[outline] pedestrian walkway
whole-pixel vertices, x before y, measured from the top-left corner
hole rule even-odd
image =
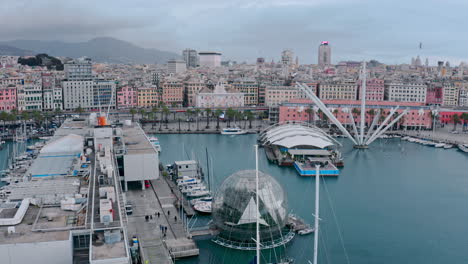
[[[143,250],[143,259],[148,260],[150,264],[160,263],[164,264],[171,263],[171,257],[181,257],[198,255],[199,251],[195,243],[192,239],[187,238],[187,234],[181,220],[180,212],[175,206],[177,199],[164,179],[161,178],[151,181],[151,187],[145,190],[130,190],[126,193],[127,197],[127,201],[133,205],[133,214],[128,217],[128,233],[130,237],[136,235],[140,239]],[[161,231],[160,225],[167,227],[166,237]],[[147,221],[146,216],[152,216]],[[158,211],[160,216],[157,216]]]

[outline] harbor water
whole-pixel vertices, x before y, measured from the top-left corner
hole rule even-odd
[[[420,264],[433,263],[468,263],[468,240],[466,236],[468,213],[468,155],[454,149],[438,149],[395,139],[379,139],[366,150],[354,150],[346,139],[341,139],[343,145],[342,149],[345,165],[339,177],[324,178],[321,187],[321,228],[319,248],[319,263],[379,263],[383,264],[404,263]],[[212,183],[215,190],[226,177],[239,170],[255,169],[254,146],[257,135],[244,135],[234,136],[185,134],[181,135],[157,135],[162,146],[161,161],[164,165],[177,160],[197,159],[206,172],[205,147],[212,161]],[[305,219],[309,224],[313,225],[314,197],[314,178],[299,177],[293,167],[282,167],[269,163],[262,149],[260,149],[260,170],[273,176],[283,187],[287,194],[289,211]],[[180,260],[176,263],[194,264],[219,263],[233,264],[248,263],[253,258],[254,252],[227,249],[215,244],[208,239],[196,240],[201,252],[199,257]],[[275,256],[284,255],[295,258],[295,263],[307,263],[313,257],[313,234],[305,236],[297,236],[283,249],[262,251],[262,263],[274,262]],[[199,222],[207,222],[206,217],[201,217]]]

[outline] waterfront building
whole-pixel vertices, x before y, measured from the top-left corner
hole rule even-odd
[[[222,54],[218,52],[200,52],[199,55],[199,66],[202,67],[213,68],[222,66],[221,65],[221,58]]]
[[[328,41],[322,41],[318,49],[318,65],[323,67],[324,66],[332,65],[331,64],[331,48]]]
[[[149,108],[158,107],[161,101],[161,97],[160,92],[156,86],[150,86],[148,87],[141,87],[137,89],[137,99],[138,97],[137,103],[138,107]]]
[[[385,91],[384,96],[385,100],[396,102],[413,102],[424,103],[426,102],[427,86],[426,84],[419,82],[412,82],[390,81],[385,83]]]
[[[201,108],[217,108],[240,107],[244,107],[244,93],[239,92],[234,89],[227,91],[224,84],[220,81],[215,87],[213,91],[212,91],[207,88],[205,88],[199,92],[196,96],[196,107]]]
[[[167,77],[163,82],[162,81],[160,86],[161,88],[161,98],[163,103],[168,106],[178,106],[178,107],[182,106],[184,99],[184,86],[182,82],[173,77]]]
[[[412,102],[399,102],[377,101],[368,101],[366,107],[368,110],[366,113],[365,125],[369,126],[378,110],[382,110],[383,116],[387,116],[390,112],[390,110],[398,105],[400,108],[396,111],[399,113],[403,112],[407,107],[409,109],[407,115],[397,123],[408,128],[427,129],[432,128],[431,109],[422,103]],[[317,112],[309,114],[307,109],[313,104],[311,100],[297,99],[286,103],[281,104],[279,107],[278,122],[313,122],[319,120],[323,120],[323,115]],[[342,125],[352,126],[352,120],[350,114],[352,114],[355,122],[360,123],[360,115],[358,109],[360,109],[360,100],[322,100],[331,110],[334,115]],[[383,120],[379,120],[379,125]],[[421,108],[423,112],[421,115]]]
[[[265,99],[265,105],[271,107],[275,107],[284,102],[287,102],[292,99],[301,99],[307,98],[305,94],[301,91],[299,91],[297,87],[293,86],[267,86],[266,88]]]
[[[324,82],[319,84],[319,98],[323,100],[355,100],[357,97],[357,85],[355,81],[348,80],[350,81],[342,81]]]
[[[185,72],[187,68],[186,63],[186,62],[182,60],[178,60],[172,59],[174,60],[169,60],[167,63],[168,69],[168,73],[171,74],[181,74]]]
[[[188,68],[196,68],[198,65],[198,54],[196,50],[192,49],[184,49],[182,53],[183,60],[185,61],[187,69]]]
[[[468,107],[468,89],[467,87],[463,87],[459,92],[459,106],[464,107]]]
[[[458,106],[459,90],[459,86],[452,83],[444,83],[443,86],[443,100],[442,105],[445,106],[452,106],[450,107]]]
[[[0,86],[0,111],[5,111],[9,112],[12,110],[17,108],[17,99],[16,95],[17,89],[15,85],[9,85],[7,86]]]
[[[456,113],[459,117],[464,113],[468,113],[468,110],[461,110],[445,109],[441,109],[438,116],[441,124],[454,124],[453,117]],[[460,118],[460,123],[458,124],[462,124],[462,120]]]
[[[294,64],[294,53],[290,50],[283,50],[281,54],[281,62],[283,65],[290,66]]]
[[[19,77],[11,77],[7,78],[0,78],[0,86],[16,85],[20,85],[24,84],[24,79]]]
[[[184,81],[184,105],[189,107],[197,105],[196,104],[195,100],[196,101],[198,93],[206,87],[207,87],[204,81],[198,76],[190,76],[185,80]]]
[[[80,107],[87,110],[92,109],[94,105],[93,102],[93,80],[78,80],[70,81],[66,80],[62,82],[63,92],[64,110],[71,111],[76,109]]]
[[[442,105],[443,101],[443,86],[441,83],[437,82],[432,82],[434,83],[429,83],[427,87],[426,102],[427,105]]]
[[[116,85],[115,81],[106,80],[100,79],[96,79],[93,83],[93,100],[94,108],[112,109],[116,109]]]
[[[42,89],[41,85],[34,82],[28,82],[24,84],[20,90],[23,95],[24,101],[24,106],[19,110],[24,110],[28,111],[33,110],[37,110],[42,111],[43,99]]]
[[[91,59],[87,58],[83,58],[75,60],[74,60],[64,64],[65,78],[69,81],[74,81],[89,80],[93,79],[92,70],[92,66]]]
[[[63,108],[63,97],[62,88],[60,87],[54,87],[51,89],[43,90],[43,110],[47,110],[49,111],[58,109],[62,110]]]
[[[120,109],[127,109],[134,108],[138,106],[138,98],[137,89],[133,87],[127,86],[125,86],[120,88],[117,92],[117,108]]]
[[[384,79],[371,78],[366,80],[366,100],[373,101],[383,101],[384,99]],[[362,95],[361,94],[361,84],[362,82],[358,80],[357,83],[358,100],[360,100]]]
[[[245,77],[241,78],[238,78],[234,80],[232,84],[233,88],[239,92],[244,94],[244,105],[247,106],[251,106],[258,105],[258,100],[259,86],[258,82],[254,79],[252,78]]]

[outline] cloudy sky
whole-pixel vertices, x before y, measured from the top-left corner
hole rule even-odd
[[[253,62],[257,56],[278,60],[282,49],[292,49],[303,64],[317,61],[317,47],[323,39],[331,42],[333,61],[375,59],[390,63],[409,62],[410,58],[419,54],[423,57],[429,57],[432,65],[439,59],[448,59],[454,64],[468,60],[468,0],[228,0],[111,0],[82,0],[78,1],[58,0],[0,0],[0,40],[31,39],[73,41],[86,41],[95,37],[108,36],[128,41],[143,47],[179,52],[187,47],[199,50],[214,50],[222,52],[224,59]],[[418,50],[419,42],[423,42],[423,50]]]

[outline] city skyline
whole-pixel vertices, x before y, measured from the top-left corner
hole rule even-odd
[[[179,53],[188,46],[197,50],[211,50],[223,53],[223,58],[253,63],[257,57],[264,57],[267,61],[278,60],[283,49],[291,49],[299,58],[301,64],[317,63],[317,48],[321,41],[330,41],[333,51],[332,64],[344,60],[365,60],[376,59],[385,63],[409,63],[412,57],[419,55],[423,58],[429,58],[430,65],[435,65],[437,60],[449,60],[454,67],[461,61],[468,61],[468,57],[461,44],[467,38],[457,33],[463,29],[463,11],[468,5],[462,1],[455,0],[443,3],[436,1],[418,1],[409,3],[401,1],[389,3],[375,3],[365,0],[304,1],[300,0],[288,1],[247,1],[223,2],[208,0],[199,2],[187,8],[189,1],[158,1],[150,3],[144,1],[132,2],[105,2],[93,3],[86,1],[79,3],[63,3],[59,1],[48,1],[47,4],[24,0],[6,4],[0,13],[0,21],[7,26],[0,29],[1,40],[26,39],[57,40],[66,41],[86,41],[94,37],[109,36],[125,40],[146,48],[155,48]],[[440,14],[451,14],[442,18]],[[418,47],[422,41],[422,50]]]

